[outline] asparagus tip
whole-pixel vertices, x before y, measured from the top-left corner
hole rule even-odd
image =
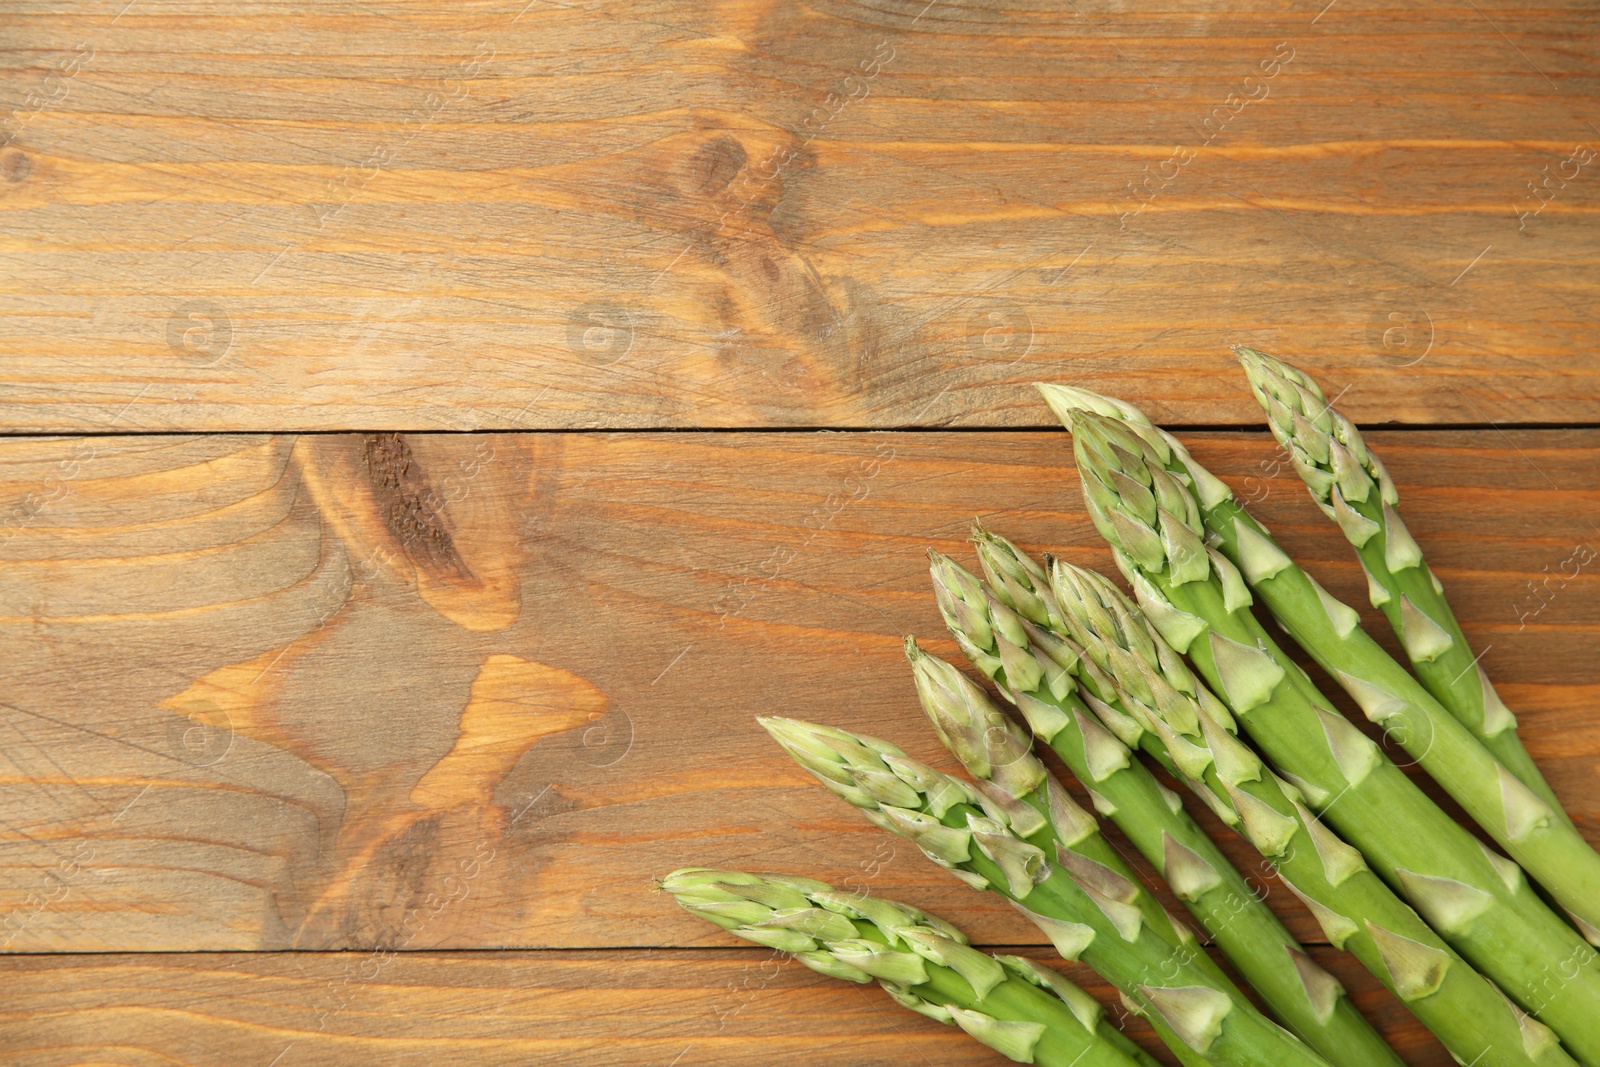
[[[1075,418],[1082,413],[1092,413],[1146,427],[1152,425],[1146,415],[1132,404],[1082,388],[1051,383],[1034,383],[1047,404],[1068,431],[1076,432]]]

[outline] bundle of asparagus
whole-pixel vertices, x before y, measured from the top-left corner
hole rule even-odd
[[[1040,385],[1045,400],[1070,431],[1088,510],[1138,603],[1102,576],[1058,559],[1034,560],[1004,537],[973,528],[981,576],[930,552],[935,600],[958,647],[1016,710],[1025,730],[959,669],[905,641],[916,691],[937,735],[975,781],[968,783],[913,760],[889,743],[829,726],[766,717],[761,725],[823,785],[973,887],[1001,895],[1037,924],[1064,958],[1089,965],[1186,1065],[1399,1064],[1399,1060],[1156,775],[1162,770],[1258,851],[1281,883],[1311,911],[1330,943],[1363,963],[1464,1065],[1600,1065],[1600,858],[1573,826],[1518,739],[1515,718],[1496,694],[1398,512],[1394,482],[1359,434],[1304,373],[1249,348],[1237,351],[1274,434],[1315,499],[1357,549],[1371,598],[1397,633],[1415,676],[1363,632],[1357,612],[1331,597],[1182,445],[1127,403],[1066,386]],[[1064,979],[1024,961],[984,957],[948,926],[905,906],[841,895],[811,880],[690,869],[662,882],[685,906],[752,941],[793,952],[815,970],[861,982],[877,977],[901,1004],[951,1023],[1021,1063],[1146,1063]],[[1491,850],[1431,801],[1374,742],[1341,715],[1251,613],[1257,597],[1287,633],[1511,855]],[[1031,749],[1033,738],[1047,745],[1161,877],[1282,1026],[1263,1015],[1206,954],[1188,927],[1163,909]],[[1525,870],[1567,914],[1564,921],[1529,884]]]
[[[1234,736],[1232,716],[1111,582],[1094,573],[1053,560],[1049,586],[1036,587],[1037,602],[1049,605],[1058,630],[1038,632],[1022,649],[1053,644],[1074,649],[1083,685],[1115,715],[1138,724],[1139,740],[1176,769],[1181,780],[1211,805],[1271,862],[1280,880],[1310,908],[1332,943],[1351,952],[1407,1004],[1462,1062],[1498,1062],[1496,1050],[1522,1048],[1526,1058],[1500,1057],[1506,1062],[1571,1063],[1545,1027],[1508,1003],[1492,984],[1462,963],[1441,939],[1367,867],[1359,852],[1340,839],[1304,806],[1303,798]],[[1011,543],[979,530],[980,552],[997,572],[1042,578],[1043,570]],[[1003,603],[989,601],[991,623],[1016,617]],[[950,624],[964,646],[972,637],[958,619]],[[1002,622],[990,631],[1017,628]],[[996,681],[1007,691],[1003,669]]]
[[[1095,723],[1070,691],[1061,702],[1074,721],[1040,740],[1052,745],[1074,775],[1092,791],[1096,805],[1126,833],[1268,1005],[1315,1049],[1334,1063],[1396,1064],[1400,1061],[1346,999],[1337,981],[1314,963],[1172,795],[1159,784],[1116,737]],[[992,780],[1013,771],[1027,748],[1019,727],[1007,720],[982,689],[946,662],[928,655],[907,641],[921,702],[946,746],[976,778]],[[1012,660],[1018,674],[1025,676],[1030,663],[1042,674],[1038,659]]]
[[[775,718],[759,720],[792,757],[839,797],[862,809],[875,824],[912,842],[929,858],[975,888],[992,890],[1012,903],[1044,932],[1066,960],[1081,960],[1116,987],[1132,1011],[1145,1016],[1164,1041],[1188,1063],[1323,1065],[1326,1061],[1260,1014],[1200,948],[1190,930],[1163,910],[1137,882],[1101,835],[1093,817],[1076,805],[1031,754],[1009,750],[982,791],[912,759],[885,741],[815,724]]]
[[[1118,723],[1132,723],[1133,743],[1145,746],[1271,862],[1279,878],[1312,910],[1332,943],[1353,953],[1433,1030],[1461,1062],[1495,1062],[1493,1049],[1522,1045],[1527,1057],[1506,1062],[1571,1063],[1544,1026],[1509,1004],[1493,985],[1465,965],[1453,966],[1454,952],[1366,866],[1359,852],[1341,840],[1304,806],[1303,798],[1234,736],[1234,719],[1123,595],[1101,576],[1054,560],[1045,586],[1043,569],[1009,542],[978,529],[975,537],[988,570],[1008,580],[1024,599],[1003,595],[1055,623],[1033,628],[994,596],[984,606],[992,647],[974,663],[982,667],[1006,659],[1015,662],[1038,648],[1058,660],[1071,659],[1088,699]],[[1181,898],[1190,882],[1216,888],[1224,881],[1215,858],[1197,870],[1164,871]],[[1213,935],[1221,948],[1273,1006],[1285,1011],[1250,970],[1252,960],[1229,950],[1225,929]],[[987,594],[987,587],[949,561],[939,561],[935,579],[947,588],[951,573],[965,574],[965,588]],[[975,645],[973,630],[953,613],[946,617],[963,648]],[[1009,697],[1014,691],[1002,665],[991,676]],[[1118,820],[1138,846],[1139,820]]]

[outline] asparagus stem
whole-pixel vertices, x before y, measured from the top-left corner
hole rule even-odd
[[[1269,416],[1269,427],[1319,507],[1336,522],[1356,550],[1368,578],[1369,600],[1383,613],[1399,639],[1416,674],[1428,691],[1561,819],[1568,817],[1518,737],[1516,718],[1498,696],[1467,641],[1439,583],[1398,513],[1399,494],[1380,460],[1369,450],[1358,429],[1330,404],[1316,383],[1299,369],[1242,345],[1235,350],[1248,376],[1255,397]]]
[[[1053,822],[1028,815],[1046,813],[1066,800],[1063,789],[1040,785],[1006,803],[907,757],[887,742],[829,727],[774,717],[760,722],[790,754],[832,792],[858,807],[876,824],[913,842],[930,858],[976,888],[989,888],[1011,901],[1042,929],[1066,959],[1083,961],[1117,988],[1129,1006],[1143,1014],[1173,1051],[1223,1067],[1296,1067],[1327,1062],[1257,1011],[1239,991],[1216,977],[1216,969],[1180,923],[1168,923],[1179,935],[1170,941],[1136,904],[1139,888],[1117,872],[1062,847],[1051,861],[1045,850],[1055,843]],[[1057,825],[1080,825],[1093,819],[1080,809],[1062,815]]]
[[[1583,1062],[1600,1065],[1600,969],[1595,951],[1537,897],[1516,866],[1483,846],[1432,803],[1379,748],[1341,717],[1250,613],[1251,591],[1227,557],[1204,543],[1200,515],[1203,500],[1213,507],[1230,498],[1226,487],[1196,464],[1180,475],[1166,469],[1167,461],[1183,462],[1188,453],[1159,431],[1128,423],[1087,408],[1067,411],[1090,514],[1137,594],[1142,610],[1175,650],[1189,655],[1207,682],[1229,707],[1261,752],[1302,792],[1312,808],[1358,848],[1464,957],[1556,1032],[1571,1053]],[[1320,596],[1311,591],[1310,604],[1327,611]]]
[[[789,953],[806,966],[828,976],[862,984],[876,979],[897,1003],[963,1031],[1016,1062],[1049,1067],[1158,1067],[1158,1063],[1112,1025],[1097,1002],[1058,972],[1021,957],[988,955],[970,947],[967,937],[950,924],[906,904],[860,894],[843,893],[812,879],[688,867],[669,874],[658,883],[686,910],[746,940]]]
[[[1353,952],[1445,1045],[1459,1062],[1489,1065],[1573,1064],[1551,1031],[1510,1004],[1494,985],[1473,970],[1369,868],[1359,852],[1336,836],[1304,806],[1301,792],[1283,781],[1207,709],[1219,703],[1125,596],[1102,576],[1056,560],[1051,571],[1053,588],[1070,632],[1112,676],[1121,706],[1147,725],[1151,734],[1186,748],[1183,765],[1192,787],[1210,789],[1219,803],[1229,806],[1243,835],[1272,863],[1285,885],[1308,906],[1333,945]]]
[[[1042,630],[990,596],[977,578],[946,557],[932,553],[934,586],[947,624],[970,659],[1021,709],[1036,737],[1052,748],[1091,794],[1100,813],[1112,819],[1163,877],[1240,973],[1282,1021],[1332,1063],[1357,1067],[1402,1062],[1348,1001],[1337,981],[1317,967],[1206,833],[1130,751],[1128,729],[1146,733],[1129,718],[1118,723],[1122,738],[1107,728],[1076,691],[1074,676],[1087,662],[1069,643]],[[984,777],[1012,751],[1025,747],[1011,736],[1018,730],[976,685],[947,663],[917,651],[910,647],[923,704],[948,746],[976,777]],[[975,534],[986,573],[1006,590],[1005,597],[1030,609],[1036,620],[1060,622],[1043,570],[1011,544],[978,527]]]

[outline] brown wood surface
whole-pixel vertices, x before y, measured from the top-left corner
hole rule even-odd
[[[1016,383],[1054,377],[1145,397],[1156,417],[1188,424],[1255,424],[1258,416],[1231,373],[1226,345],[1248,340],[1296,357],[1323,375],[1364,422],[1592,422],[1596,413],[1597,87],[1593,4],[1368,7],[1345,2],[1127,5],[1072,0],[591,2],[539,0],[333,4],[12,0],[0,8],[0,426],[43,431],[1043,425],[1046,413]]]
[[[151,954],[84,957],[0,957],[6,1061],[21,1067],[66,1067],[94,1063],[147,1067],[304,1067],[311,1064],[380,1063],[387,1067],[572,1065],[655,1067],[795,1062],[810,1067],[998,1067],[1011,1062],[954,1030],[901,1009],[879,990],[826,979],[765,950],[652,951],[362,954]],[[1415,1067],[1448,1067],[1449,1058],[1366,973],[1322,947],[1312,953],[1345,980],[1356,1003]],[[1025,953],[1063,970],[1107,1004],[1115,994],[1088,970],[1034,951]],[[1141,1019],[1129,1016],[1126,1031],[1142,1045],[1171,1062]]]

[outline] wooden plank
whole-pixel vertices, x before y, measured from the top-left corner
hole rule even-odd
[[[826,979],[765,950],[717,950],[398,954],[388,957],[293,953],[0,957],[0,978],[8,992],[0,1048],[16,1067],[65,1067],[86,1064],[304,1067],[309,1064],[380,1062],[393,1067],[586,1064],[595,1067],[652,1067],[797,1062],[813,1067],[889,1067],[910,1062],[948,1067],[997,1067],[1010,1062],[950,1028],[903,1010],[878,990]],[[1355,1000],[1413,1067],[1447,1067],[1448,1055],[1369,977],[1324,947],[1313,953],[1345,979]],[[1030,952],[1067,972],[1116,1013],[1115,995],[1084,968]],[[1128,1017],[1128,1033],[1154,1052],[1159,1047],[1141,1019]]]
[[[785,712],[892,738],[917,757],[949,767],[916,707],[899,646],[908,631],[953,657],[925,583],[925,546],[966,557],[969,519],[1103,569],[1110,559],[1083,513],[1063,433],[159,436],[0,440],[0,498],[10,510],[0,541],[0,659],[11,668],[0,714],[0,910],[10,951],[671,946],[717,944],[717,935],[650,891],[652,877],[688,864],[804,872],[960,916],[975,940],[1037,943],[1038,933],[996,901],[974,895],[825,795],[777,751],[751,717]],[[1587,710],[1600,693],[1592,562],[1600,504],[1600,431],[1374,433],[1400,487],[1407,515],[1550,779],[1586,832],[1600,839],[1599,728]],[[1258,502],[1258,515],[1349,604],[1364,604],[1364,584],[1347,546],[1277,463],[1266,435],[1194,435],[1195,454]],[[1293,900],[1264,884],[1301,937],[1319,936]]]
[[[10,4],[0,100],[14,110],[0,134],[0,426],[43,431],[1042,425],[1048,417],[1024,383],[1045,376],[1140,396],[1162,420],[1196,425],[1258,424],[1226,345],[1253,341],[1308,364],[1361,420],[1454,423],[1595,421],[1600,372],[1588,356],[1596,309],[1596,77],[1583,52],[1593,27],[1583,4],[1438,10],[1244,6],[1025,3],[639,2],[622,12],[583,3],[262,4],[220,12],[209,3],[55,5]]]

